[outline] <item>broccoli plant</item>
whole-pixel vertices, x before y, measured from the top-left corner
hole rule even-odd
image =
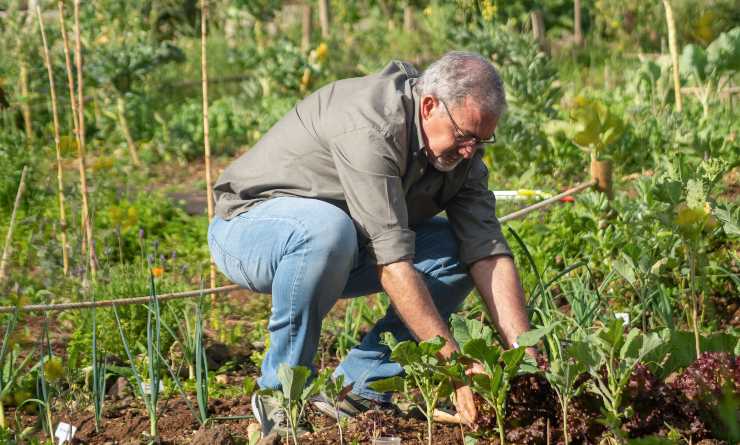
[[[434,410],[439,401],[451,395],[453,391],[455,379],[463,374],[462,364],[454,361],[448,364],[440,358],[439,353],[446,341],[438,336],[432,339],[417,343],[413,341],[404,341],[395,343],[386,339],[392,350],[391,358],[402,366],[405,372],[405,376],[396,376],[374,382],[369,385],[372,389],[382,392],[396,391],[401,393],[408,398],[410,403],[422,411],[427,418],[427,444],[432,444]],[[413,389],[418,389],[422,400],[415,399],[411,395]]]
[[[320,378],[325,382],[323,393],[329,400],[331,402],[336,413],[338,413],[338,403],[342,401],[352,389],[353,385],[354,384],[344,385],[344,375],[340,374],[333,378],[331,369],[326,369],[322,374]],[[340,445],[344,445],[343,432],[343,422],[346,420],[337,414],[337,424],[339,435],[339,439]]]
[[[631,376],[636,365],[648,354],[661,345],[662,341],[657,334],[642,334],[638,329],[634,328],[625,333],[621,319],[613,319],[594,333],[581,340],[573,342],[570,347],[570,352],[576,360],[585,366],[591,378],[587,383],[587,389],[602,399],[603,403],[601,420],[610,430],[618,442],[627,443],[621,429],[622,419],[629,417],[631,408],[622,406],[622,401]]]
[[[510,381],[517,373],[524,357],[525,351],[524,346],[505,351],[496,345],[486,341],[481,338],[471,340],[464,344],[462,349],[464,355],[481,363],[486,372],[482,374],[476,374],[472,376],[472,388],[481,395],[494,410],[501,445],[505,444],[505,429],[504,425],[505,415],[506,399],[510,386]]]

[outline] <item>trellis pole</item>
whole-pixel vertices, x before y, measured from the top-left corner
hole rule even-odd
[[[679,68],[679,63],[677,42],[675,22],[672,8],[668,0],[662,0],[665,9],[668,32],[669,46],[673,68],[674,88],[674,92],[676,108],[677,112],[682,112],[682,101]]]
[[[69,272],[69,263],[67,239],[67,227],[65,205],[65,201],[63,189],[63,174],[60,141],[60,133],[55,85],[52,68],[44,26],[41,14],[41,9],[37,5],[36,10],[42,40],[44,60],[47,70],[49,81],[52,112],[52,116],[54,131],[54,139],[56,154],[57,174],[58,198],[60,215],[59,217],[61,229],[61,240],[63,263],[63,270],[65,277]]]
[[[208,218],[209,224],[213,218],[214,212],[214,205],[212,191],[211,162],[211,152],[209,138],[208,97],[207,58],[207,48],[206,44],[207,28],[208,5],[207,0],[202,0],[201,5],[201,57],[202,95],[204,143],[205,170]],[[216,288],[216,267],[212,256],[210,256],[210,288]],[[212,295],[212,302],[215,302],[215,297]]]
[[[5,272],[9,255],[11,243],[15,225],[17,210],[20,205],[21,198],[25,190],[25,181],[27,170],[27,166],[24,166],[22,172],[10,220],[3,250],[0,260],[0,284],[5,280]]]

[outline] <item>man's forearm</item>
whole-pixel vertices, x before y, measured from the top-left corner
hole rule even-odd
[[[488,309],[493,322],[505,342],[511,347],[519,335],[529,330],[529,323],[526,311],[523,289],[513,260],[507,256],[496,256],[482,259],[474,263],[470,269],[472,278]]]
[[[388,294],[396,312],[412,333],[420,341],[427,340],[439,335],[445,339],[446,343],[441,352],[443,356],[447,357],[454,351],[459,349],[450,332],[445,321],[441,317],[434,304],[425,283],[414,268],[410,261],[401,261],[387,265],[378,266],[378,270],[381,284]]]

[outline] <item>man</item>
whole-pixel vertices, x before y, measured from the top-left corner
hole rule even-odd
[[[378,393],[367,387],[370,382],[402,373],[401,367],[390,360],[388,348],[380,343],[381,333],[390,331],[398,340],[443,337],[447,342],[441,354],[447,357],[459,348],[447,327],[447,320],[475,286],[483,298],[502,338],[510,347],[529,327],[520,280],[496,216],[494,195],[488,189],[488,171],[481,159],[483,145],[495,141],[494,131],[507,102],[499,75],[489,61],[473,53],[451,52],[429,66],[422,75],[405,62],[392,62],[377,74],[333,82],[302,100],[256,144],[224,171],[214,187],[217,215],[209,227],[209,243],[216,264],[232,281],[257,292],[272,293],[272,312],[269,320],[270,344],[261,368],[260,388],[278,388],[277,369],[281,363],[311,367],[317,349],[322,320],[339,298],[363,296],[385,290],[393,306],[335,370],[353,390],[336,417],[390,404],[390,395]],[[254,396],[252,406],[265,434],[282,422],[280,411],[270,397]],[[455,402],[458,412],[467,422],[476,419],[476,409],[469,386],[457,388]],[[447,218],[434,216],[445,210]]]

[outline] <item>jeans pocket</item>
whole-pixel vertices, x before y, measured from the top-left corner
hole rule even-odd
[[[233,282],[254,292],[256,292],[254,285],[247,275],[240,259],[231,255],[222,248],[213,236],[209,236],[209,244],[212,256],[216,265],[221,272]]]

